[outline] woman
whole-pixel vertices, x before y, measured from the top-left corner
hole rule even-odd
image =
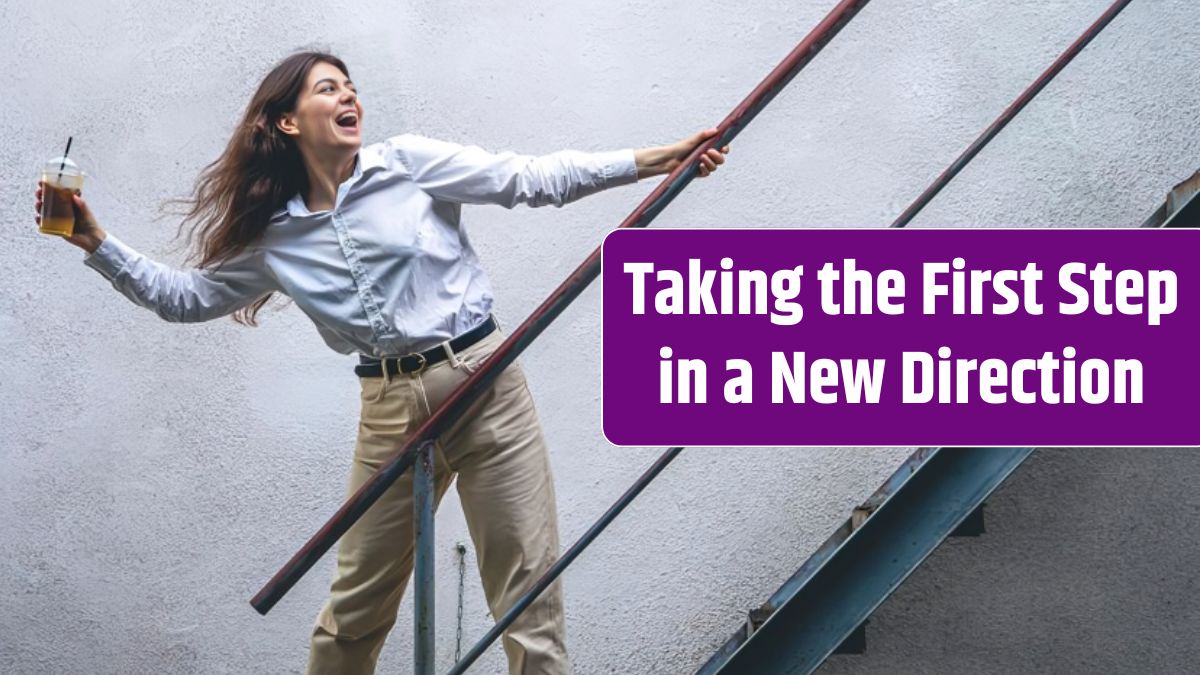
[[[199,322],[233,313],[235,320],[254,326],[256,313],[276,291],[289,297],[310,317],[329,346],[341,354],[359,354],[362,410],[348,493],[353,493],[504,339],[491,316],[491,287],[460,223],[461,203],[560,205],[606,188],[669,172],[714,130],[706,131],[669,146],[599,153],[565,151],[540,157],[488,153],[479,149],[404,134],[362,147],[363,108],[343,62],[327,53],[301,52],[285,58],[264,78],[224,153],[199,177],[187,219],[199,233],[200,267],[181,271],[145,258],[100,227],[84,199],[76,195],[76,232],[66,239],[90,253],[84,260],[131,300],[169,321]],[[500,617],[555,560],[559,550],[554,493],[546,448],[522,371],[514,362],[472,410],[436,442],[435,486],[438,501],[455,476],[492,615]],[[331,596],[319,613],[311,640],[309,673],[371,673],[395,615],[412,567],[412,474],[410,470],[340,539]],[[567,674],[560,584],[556,583],[507,630],[503,642],[511,673]],[[706,176],[723,162],[726,149],[708,151],[700,160],[699,175]]]

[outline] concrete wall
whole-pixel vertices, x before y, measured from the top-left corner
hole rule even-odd
[[[328,556],[264,619],[246,601],[339,504],[356,428],[357,395],[349,360],[328,350],[296,307],[263,314],[263,328],[245,329],[226,319],[199,325],[171,325],[127,302],[81,262],[82,251],[36,233],[32,220],[34,171],[74,134],[73,156],[94,175],[85,189],[103,225],[146,254],[177,265],[183,258],[173,218],[156,218],[161,200],[186,195],[199,170],[216,156],[263,72],[294,48],[318,44],[344,56],[363,95],[367,142],[405,131],[527,152],[657,145],[715,124],[822,18],[835,2],[505,3],[308,2],[259,4],[214,0],[208,3],[0,3],[0,69],[7,91],[0,116],[0,213],[6,233],[0,252],[0,431],[0,673],[294,673],[304,668],[308,632],[332,570]],[[884,607],[873,626],[868,656],[830,661],[828,672],[1183,672],[1196,654],[1184,636],[1200,631],[1190,567],[1197,499],[1186,483],[1198,467],[1190,452],[1054,450],[1037,456],[994,501],[987,540],[954,542]],[[658,221],[659,226],[883,226],[1108,4],[1105,0],[875,2],[736,140],[727,170],[693,185]],[[570,649],[578,673],[684,673],[698,665],[905,456],[908,448],[689,449],[572,568],[566,578]],[[1156,208],[1168,188],[1200,165],[1196,80],[1200,9],[1192,0],[1137,0],[912,226],[1130,226]],[[662,450],[610,448],[599,433],[599,290],[592,287],[522,359],[553,450],[564,543],[573,541]],[[467,209],[465,220],[495,284],[501,321],[515,326],[652,187],[651,182],[599,195],[562,210]],[[453,659],[459,566],[452,547],[469,539],[453,491],[438,518],[438,667]],[[464,649],[491,624],[468,550],[463,619]],[[381,672],[406,672],[411,662],[408,601],[381,661]],[[476,669],[483,674],[504,669],[498,647]]]

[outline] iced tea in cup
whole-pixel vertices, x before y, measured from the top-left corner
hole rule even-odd
[[[63,157],[48,160],[42,169],[41,176],[43,187],[40,233],[68,237],[73,236],[75,217],[73,195],[80,194],[85,175],[74,162]]]

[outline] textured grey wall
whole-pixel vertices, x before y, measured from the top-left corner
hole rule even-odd
[[[179,264],[175,220],[155,219],[160,201],[186,194],[199,170],[218,154],[255,85],[270,64],[295,48],[316,43],[344,56],[364,97],[367,142],[405,131],[527,152],[612,148],[666,142],[718,122],[835,2],[420,3],[371,1],[259,5],[217,0],[207,3],[0,3],[0,68],[9,91],[0,115],[0,263],[6,274],[0,309],[0,673],[294,673],[304,667],[308,631],[333,569],[327,558],[264,620],[246,600],[338,505],[353,443],[358,399],[349,360],[328,350],[296,307],[266,314],[259,330],[228,321],[173,326],[130,304],[81,263],[81,251],[35,233],[32,220],[33,172],[73,134],[73,155],[94,175],[86,189],[103,225],[149,256]],[[1187,453],[1056,451],[1037,456],[995,500],[987,540],[955,542],[880,611],[867,657],[831,661],[829,672],[1120,672],[1183,671],[1196,653],[1184,636],[1200,632],[1188,560],[1198,541],[1182,523],[1197,515],[1195,491],[1183,489],[1198,467]],[[1012,2],[882,0],[872,4],[736,142],[727,170],[690,188],[658,221],[661,226],[872,226],[885,224],[1109,3],[1105,0],[1020,0]],[[566,576],[570,648],[578,673],[681,673],[696,667],[906,454],[908,449],[688,450]],[[1193,0],[1137,0],[913,225],[1126,226],[1139,222],[1198,163],[1200,9]],[[592,287],[523,358],[553,451],[564,542],[573,541],[661,449],[614,449],[599,429],[599,291]],[[556,210],[469,209],[464,219],[495,283],[502,322],[515,326],[654,185],[646,182]],[[438,663],[449,665],[454,649],[458,541],[470,542],[452,491],[439,514]],[[490,622],[468,553],[464,629],[468,645]],[[408,601],[381,662],[381,672],[406,672],[410,664]],[[476,670],[501,672],[498,647]]]

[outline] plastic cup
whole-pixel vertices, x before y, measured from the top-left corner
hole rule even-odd
[[[42,169],[41,178],[43,185],[41,220],[39,231],[45,234],[63,237],[71,237],[74,231],[75,215],[73,196],[81,193],[85,175],[73,161],[60,157],[46,161]]]

